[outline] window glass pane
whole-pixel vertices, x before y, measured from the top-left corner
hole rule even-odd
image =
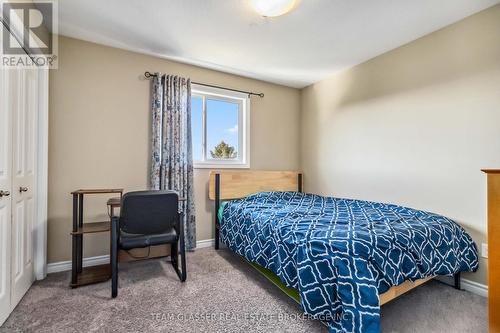
[[[202,161],[202,147],[203,127],[202,121],[203,105],[203,101],[202,97],[198,96],[192,96],[191,103],[191,113],[192,111],[191,120],[192,139],[193,155],[193,161]]]
[[[206,155],[208,159],[238,159],[239,149],[238,121],[239,113],[239,104],[221,100],[207,98],[207,151]]]

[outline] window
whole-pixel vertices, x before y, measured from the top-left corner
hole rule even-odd
[[[207,87],[193,84],[192,91],[192,139],[194,168],[249,168],[249,97],[245,94],[223,89]]]

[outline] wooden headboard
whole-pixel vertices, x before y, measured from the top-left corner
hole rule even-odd
[[[232,171],[212,171],[210,175],[209,188],[209,197],[212,201],[216,199],[216,175],[219,175],[219,200],[235,199],[242,198],[253,193],[267,191],[302,191],[303,187],[303,180],[302,173],[297,171]]]

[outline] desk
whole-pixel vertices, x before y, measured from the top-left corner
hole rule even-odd
[[[116,215],[114,213],[116,208],[120,208],[121,206],[121,197],[113,197],[115,198],[110,198],[107,202],[108,209],[109,213],[110,218]],[[178,198],[179,202],[184,201],[186,201],[186,198]]]
[[[116,208],[120,208],[121,206],[121,197],[113,197],[115,198],[110,198],[107,202],[108,210],[110,218],[114,216],[115,216],[114,212]]]

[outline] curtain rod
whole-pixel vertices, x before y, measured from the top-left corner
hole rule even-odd
[[[215,85],[206,84],[192,81],[191,83],[203,86],[215,88],[223,89],[232,91],[237,92],[248,94],[249,98],[252,95],[261,97],[262,98],[264,97],[264,93],[256,93],[248,91],[238,90]],[[155,77],[158,75],[146,71],[144,74],[145,78],[149,79],[153,77]]]

